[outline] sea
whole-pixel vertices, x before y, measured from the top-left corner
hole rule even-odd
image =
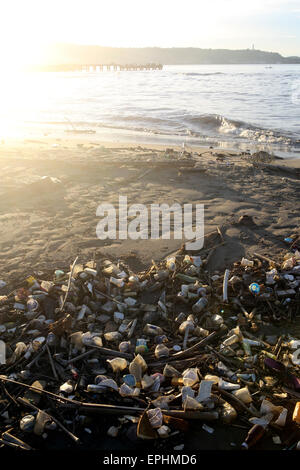
[[[58,138],[91,134],[91,140],[149,143],[190,146],[212,146],[225,149],[252,151],[265,150],[284,157],[300,158],[300,65],[288,65],[282,64],[262,65],[198,65],[164,66],[162,71],[107,71],[10,73],[2,74],[0,93],[0,140],[14,137],[35,138],[42,136]]]

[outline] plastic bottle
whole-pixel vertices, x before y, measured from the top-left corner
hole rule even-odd
[[[236,343],[240,341],[240,337],[238,335],[234,334],[232,335],[228,338],[227,338],[223,341],[223,345],[225,346],[229,346]]]
[[[199,313],[204,310],[207,306],[208,305],[208,301],[206,297],[202,297],[193,305],[192,310],[195,313]]]
[[[245,440],[241,445],[243,449],[248,449],[253,446],[262,438],[266,431],[266,427],[262,426],[263,425],[255,424],[249,431],[247,436]]]
[[[180,323],[184,321],[185,319],[186,321],[186,314],[183,312],[182,312],[175,318],[175,322]]]
[[[187,296],[189,292],[189,287],[191,287],[187,284],[182,284],[181,287],[181,292],[182,296],[186,297]]]

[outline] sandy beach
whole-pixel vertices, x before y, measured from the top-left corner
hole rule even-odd
[[[127,195],[129,204],[142,203],[147,206],[153,203],[205,204],[205,234],[220,226],[226,243],[215,250],[207,268],[212,272],[256,251],[260,253],[276,254],[285,249],[284,238],[291,235],[299,226],[299,177],[300,159],[279,159],[268,165],[253,165],[245,155],[213,148],[189,148],[184,155],[182,147],[111,143],[94,141],[92,136],[67,136],[63,139],[51,140],[47,138],[3,143],[0,147],[1,182],[0,205],[0,253],[1,259],[0,278],[16,283],[24,279],[24,275],[66,267],[78,256],[84,260],[105,254],[112,259],[123,258],[134,272],[147,267],[153,258],[156,262],[181,246],[181,240],[99,240],[96,235],[96,228],[99,218],[95,215],[98,204],[106,203],[118,204],[119,195]],[[254,224],[250,226],[238,224],[239,217],[246,214],[253,218]]]
[[[0,278],[9,284],[6,289],[10,292],[23,282],[28,275],[50,279],[55,269],[69,270],[70,265],[78,255],[80,262],[105,256],[112,260],[122,259],[135,273],[150,267],[152,260],[158,261],[180,248],[182,240],[100,240],[96,236],[97,217],[96,210],[100,203],[111,203],[117,207],[120,195],[127,195],[128,204],[142,203],[147,206],[153,203],[182,204],[189,203],[205,205],[205,235],[219,227],[225,242],[214,249],[205,268],[212,274],[216,272],[223,274],[225,269],[244,256],[250,258],[254,252],[276,257],[287,250],[284,238],[298,231],[299,223],[299,183],[300,159],[289,160],[275,159],[271,165],[253,164],[247,155],[211,148],[188,148],[184,154],[181,147],[112,143],[93,141],[89,135],[85,139],[77,137],[60,140],[41,139],[10,142],[0,144],[1,189],[0,198]],[[240,442],[240,427],[219,425],[213,438],[202,429],[202,423],[195,422],[185,441],[185,450],[232,449],[231,443]],[[85,442],[86,448],[129,450],[148,450],[148,441],[135,443],[107,437],[101,442]],[[61,438],[54,446],[67,449],[68,441]],[[254,223],[239,223],[242,215],[249,215]],[[275,448],[270,438],[263,448]],[[104,420],[104,428],[118,421]]]

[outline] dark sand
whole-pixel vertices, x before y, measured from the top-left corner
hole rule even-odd
[[[28,142],[0,146],[1,187],[0,192],[0,279],[7,281],[13,288],[27,276],[39,272],[52,273],[55,268],[67,268],[78,254],[80,262],[104,254],[113,259],[123,258],[134,272],[148,267],[152,259],[159,260],[182,245],[180,240],[112,240],[100,241],[96,236],[97,217],[96,208],[100,203],[109,202],[117,205],[119,194],[128,195],[128,204],[141,203],[148,205],[152,203],[205,203],[205,234],[219,226],[223,230],[225,244],[216,249],[209,262],[208,270],[222,270],[231,263],[255,252],[274,257],[287,251],[283,239],[296,231],[299,226],[300,205],[299,200],[299,160],[277,161],[265,167],[255,167],[237,154],[217,151],[225,156],[217,157],[214,150],[198,149],[186,158],[185,163],[178,161],[180,152],[167,156],[162,147],[112,144],[70,141],[54,141]],[[202,423],[194,423],[186,437],[184,450],[190,452],[203,449],[235,449],[248,432],[238,427],[225,427],[218,424],[215,434],[209,434],[202,429]],[[97,450],[118,449],[133,451],[139,448],[151,453],[152,443],[131,443],[126,440],[108,438],[97,444]],[[239,217],[245,214],[252,216],[255,224],[249,226],[237,224]],[[48,180],[40,180],[44,176],[58,178],[61,182],[56,184]],[[264,441],[264,448],[276,448],[270,439]],[[68,448],[68,443],[62,439],[59,447]],[[95,443],[90,446],[87,442],[85,448],[94,448]],[[188,164],[198,166],[192,169]],[[163,443],[162,452],[167,444]]]
[[[230,263],[256,251],[271,256],[285,249],[284,238],[297,230],[299,226],[300,205],[299,200],[299,160],[277,160],[272,164],[256,168],[244,158],[234,153],[204,149],[194,149],[192,155],[186,155],[183,163],[180,159],[180,147],[175,153],[167,155],[163,147],[96,143],[67,140],[63,142],[33,141],[0,146],[0,166],[1,176],[0,201],[0,279],[18,281],[35,272],[67,267],[77,255],[84,261],[101,253],[116,259],[122,257],[134,271],[146,268],[153,259],[157,261],[182,245],[181,240],[99,240],[96,235],[96,226],[100,219],[96,215],[97,205],[108,201],[118,207],[119,195],[128,195],[128,205],[141,202],[149,207],[151,203],[205,203],[205,234],[218,227],[222,227],[226,244],[216,249],[210,261],[209,271],[222,270]],[[240,216],[245,214],[252,216],[255,224],[249,227],[236,224]],[[40,180],[44,176],[58,178],[62,183],[53,183],[50,179]],[[216,157],[221,153],[224,157]]]

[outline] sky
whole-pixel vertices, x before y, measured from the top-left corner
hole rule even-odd
[[[280,52],[283,56],[300,55],[300,0],[150,0],[1,0],[0,13],[0,55],[2,63],[12,63],[17,55],[19,63],[31,63],[38,59],[45,44],[62,42],[82,44],[123,47],[144,47],[148,46],[167,47],[191,47],[241,49],[251,48],[253,44],[256,49]]]

